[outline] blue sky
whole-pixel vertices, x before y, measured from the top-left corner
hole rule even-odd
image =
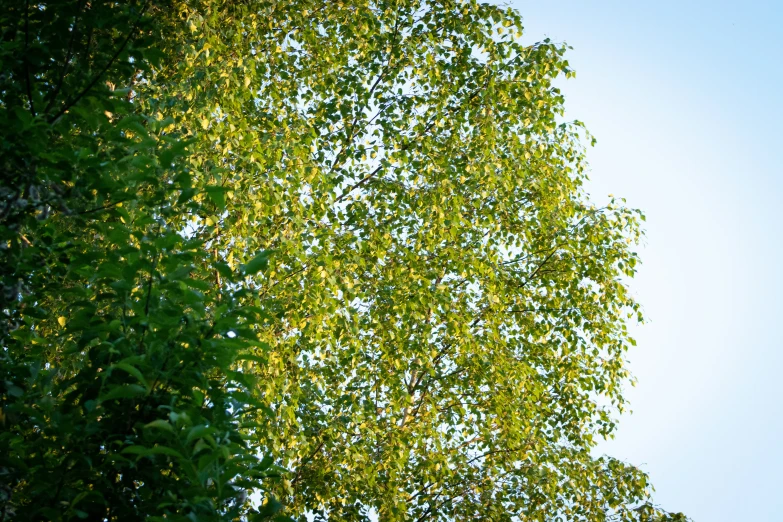
[[[567,116],[584,121],[599,142],[588,154],[592,170],[589,191],[599,203],[611,192],[647,213],[647,239],[641,253],[644,264],[632,286],[650,322],[634,330],[640,346],[628,357],[639,384],[628,391],[634,414],[622,417],[616,439],[601,446],[603,451],[637,464],[650,473],[656,489],[655,500],[667,509],[683,511],[698,522],[783,521],[783,358],[780,343],[783,320],[783,233],[780,213],[783,191],[783,2],[625,2],[581,1],[537,2],[515,0],[507,4],[519,10],[525,19],[527,42],[547,37],[574,46],[568,57],[578,76],[560,83],[566,97]]]

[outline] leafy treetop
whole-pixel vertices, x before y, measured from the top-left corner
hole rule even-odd
[[[29,520],[79,517],[233,519],[287,515],[299,519],[367,520],[373,511],[382,520],[685,520],[652,507],[647,475],[631,465],[592,453],[597,438],[612,435],[615,412],[623,409],[628,320],[642,317],[626,286],[635,272],[641,215],[619,200],[595,209],[585,194],[584,130],[579,122],[564,121],[563,98],[553,81],[571,74],[563,46],[548,41],[523,46],[521,17],[512,10],[470,1],[176,1],[121,4],[62,0],[4,8],[3,71],[3,158],[12,183],[3,188],[4,394],[0,465],[11,486],[8,512]],[[260,486],[269,498],[254,510],[245,492]]]

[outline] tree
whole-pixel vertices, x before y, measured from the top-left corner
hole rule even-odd
[[[634,466],[590,453],[598,437],[612,434],[615,411],[622,411],[628,319],[642,318],[626,287],[635,270],[642,215],[619,200],[594,209],[583,190],[585,132],[579,122],[567,122],[555,77],[572,75],[561,44],[520,44],[522,24],[517,12],[470,1],[182,1],[119,5],[62,1],[4,8],[4,119],[4,160],[13,180],[4,193],[4,397],[5,433],[0,440],[14,510],[25,519],[105,515],[116,519],[185,516],[228,519],[272,515],[282,506],[291,517],[365,521],[372,510],[383,520],[676,520],[650,505],[648,477]],[[257,486],[271,495],[256,514],[242,493]]]

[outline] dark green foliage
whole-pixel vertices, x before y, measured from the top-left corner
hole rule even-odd
[[[161,59],[153,37],[171,9],[166,2],[53,1],[28,3],[15,1],[2,3],[0,111],[2,178],[0,189],[0,315],[0,484],[0,520],[235,520],[250,512],[248,493],[260,487],[263,478],[280,474],[252,437],[253,423],[242,422],[246,412],[259,408],[252,374],[239,371],[242,356],[251,347],[262,348],[245,324],[265,321],[263,307],[238,306],[234,297],[243,287],[219,291],[213,259],[199,239],[188,239],[179,216],[198,210],[190,175],[181,160],[188,148],[177,132],[141,113],[131,91]]]

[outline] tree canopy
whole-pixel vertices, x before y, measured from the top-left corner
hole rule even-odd
[[[597,439],[610,436],[623,406],[629,321],[642,320],[627,284],[635,273],[642,215],[619,199],[596,209],[582,187],[586,177],[583,144],[592,140],[579,121],[567,121],[555,78],[572,75],[564,45],[547,41],[523,44],[521,15],[510,9],[468,0],[229,1],[207,0],[3,1],[0,90],[3,184],[0,188],[0,337],[0,519],[7,520],[370,520],[686,520],[652,506],[647,474],[632,465],[593,452]]]

